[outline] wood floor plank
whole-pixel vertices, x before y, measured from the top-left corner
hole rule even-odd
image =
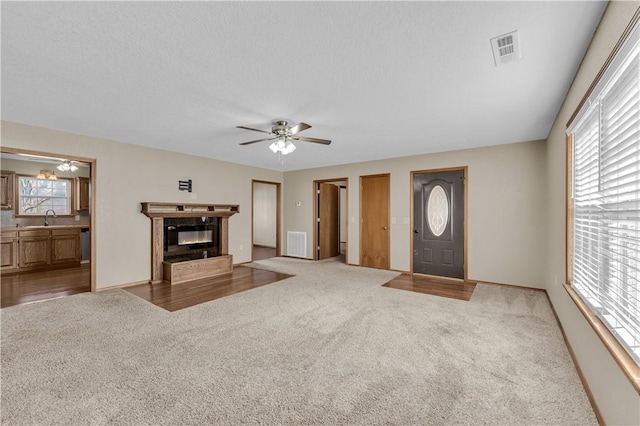
[[[151,284],[142,284],[125,288],[128,291],[162,308],[172,312],[192,306],[273,283],[291,277],[291,275],[241,266],[236,266],[231,273],[220,276],[197,280],[186,283],[172,285],[167,283]]]
[[[1,308],[29,303],[37,302],[90,291],[90,264],[84,264],[78,267],[40,271],[23,272],[11,275],[2,275],[1,280],[1,289],[0,304]]]
[[[385,287],[428,294],[438,296],[452,298],[460,300],[469,301],[477,283],[458,281],[440,280],[429,277],[425,277],[418,275],[403,274],[382,285]]]

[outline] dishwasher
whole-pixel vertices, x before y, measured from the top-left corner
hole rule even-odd
[[[80,233],[81,239],[81,263],[88,263],[90,260],[90,228],[82,228]]]

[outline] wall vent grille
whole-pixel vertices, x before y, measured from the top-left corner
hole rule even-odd
[[[494,38],[490,40],[493,52],[495,64],[497,66],[503,65],[511,62],[521,60],[521,54],[519,33],[517,30]]]
[[[287,256],[306,258],[307,256],[307,232],[297,232],[287,231]]]

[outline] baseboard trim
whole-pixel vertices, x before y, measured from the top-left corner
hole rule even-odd
[[[597,404],[586,379],[581,369],[571,345],[568,340],[564,329],[555,309],[547,291],[543,290],[544,291],[553,313],[561,332],[571,358],[581,381],[586,394],[600,426],[605,426],[606,424]]]
[[[142,284],[150,284],[150,280],[142,280],[144,281],[140,281],[129,283],[123,284],[110,286],[108,287],[98,288],[94,291],[98,292],[106,290],[130,287]]]
[[[519,285],[503,283],[493,282],[484,280],[480,280],[470,279],[467,281],[474,282],[475,282],[479,284],[481,283],[494,285],[514,288],[532,290],[544,292],[546,295],[546,289]]]

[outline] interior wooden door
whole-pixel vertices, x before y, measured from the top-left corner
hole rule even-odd
[[[319,202],[318,215],[318,244],[319,248],[318,257],[319,260],[339,255],[339,186],[328,183],[320,183],[318,196]]]
[[[464,219],[465,204],[464,189],[464,170],[445,171],[424,173],[417,173],[413,175],[414,208],[413,272],[444,277],[464,279]]]
[[[383,269],[389,269],[390,264],[389,255],[390,234],[389,225],[390,207],[389,209],[390,177],[387,173],[383,175],[361,176],[361,198],[360,213],[361,217],[360,240],[360,266]]]

